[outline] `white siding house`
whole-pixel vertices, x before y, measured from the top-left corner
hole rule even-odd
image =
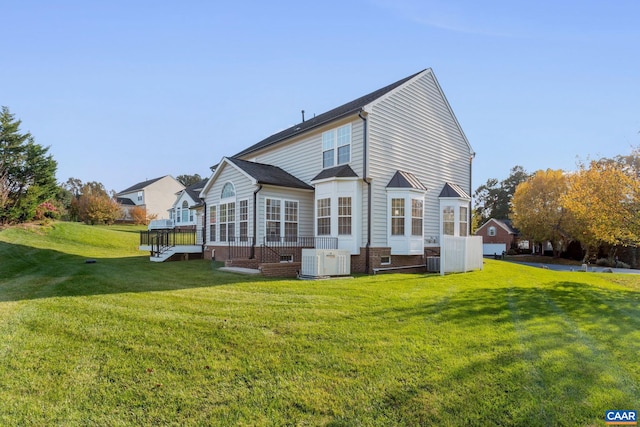
[[[170,175],[165,176],[145,181],[136,184],[118,193],[117,194],[117,199],[122,208],[123,214],[122,220],[130,220],[130,210],[138,206],[144,208],[148,219],[169,219],[169,211],[176,199],[176,194],[185,188],[183,185]]]
[[[258,254],[276,252],[269,243],[297,241],[299,245],[307,245],[306,238],[314,239],[315,247],[331,244],[331,249],[344,250],[351,254],[351,272],[370,272],[382,265],[391,268],[424,264],[426,255],[438,252],[444,235],[468,236],[470,220],[471,164],[474,154],[432,70],[427,69],[277,133],[230,157],[223,158],[200,195],[205,201],[208,227],[204,255],[233,262],[242,258],[233,254],[234,247],[247,243],[252,246],[249,257],[259,264]],[[291,256],[280,253],[281,261],[298,261],[296,253]]]

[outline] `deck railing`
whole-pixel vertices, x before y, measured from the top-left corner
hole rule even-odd
[[[189,230],[177,229],[165,229],[161,230],[156,230],[140,231],[140,246],[150,246],[153,255],[158,256],[163,253],[169,248],[177,246],[194,246],[202,244],[202,231],[190,229]]]

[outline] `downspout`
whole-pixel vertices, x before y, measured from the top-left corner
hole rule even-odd
[[[255,249],[257,241],[257,193],[260,192],[263,187],[260,183],[258,189],[254,191],[253,196],[253,240],[251,252],[251,258],[254,259],[255,257]]]
[[[472,220],[472,202],[473,198],[472,175],[472,162],[475,156],[475,152],[471,152],[469,159],[469,188],[470,194],[469,192],[470,197],[468,215],[468,219],[469,235],[472,236],[472,229],[473,225]]]
[[[371,234],[371,222],[372,202],[371,198],[372,190],[371,183],[367,178],[367,145],[368,125],[367,118],[363,116],[364,109],[361,109],[358,115],[363,121],[363,175],[362,180],[367,186],[367,240],[365,248],[365,272],[369,275],[370,265],[370,256]]]
[[[203,206],[204,212],[203,216],[202,231],[202,255],[204,259],[204,257],[205,245],[207,240],[206,235],[207,215],[207,207],[205,199],[201,199]],[[196,234],[197,236],[197,232],[196,230]]]

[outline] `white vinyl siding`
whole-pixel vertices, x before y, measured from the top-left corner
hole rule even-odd
[[[446,181],[460,185],[470,195],[470,161],[471,149],[465,139],[433,75],[428,72],[409,84],[401,87],[372,104],[368,120],[369,136],[368,144],[369,174],[372,180],[372,247],[385,246],[387,237],[391,233],[387,228],[387,217],[376,213],[387,212],[387,198],[385,187],[397,169],[413,173],[428,189],[424,199],[424,240],[430,244],[439,245],[440,221],[440,206],[438,196]]]

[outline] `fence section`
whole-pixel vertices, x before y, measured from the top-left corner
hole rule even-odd
[[[440,274],[450,273],[465,272],[475,270],[481,270],[483,266],[483,249],[481,236],[458,237],[450,236],[444,236],[441,249],[440,266]]]

